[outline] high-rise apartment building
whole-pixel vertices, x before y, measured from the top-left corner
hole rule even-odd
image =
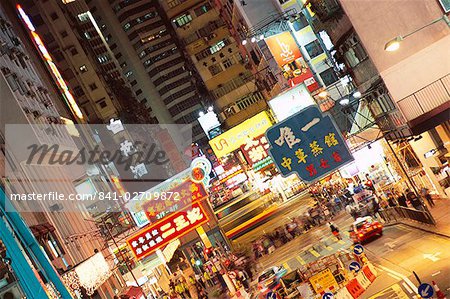
[[[231,28],[213,1],[197,0],[177,1],[160,1],[161,5],[165,11],[186,53],[194,64],[213,99],[216,110],[224,121],[225,127],[230,128],[261,111],[267,108],[265,100],[266,96],[256,83],[255,77],[252,72],[252,67],[245,52],[239,47],[239,43],[230,32]]]
[[[68,167],[47,163],[47,158],[40,161],[34,157],[30,158],[29,153],[23,144],[56,144],[68,151],[76,150],[81,141],[63,126],[57,124],[71,123],[70,119],[62,118],[55,104],[59,101],[59,96],[49,89],[41,78],[46,76],[36,68],[5,13],[0,5],[0,92],[0,140],[1,150],[0,155],[1,175],[0,187],[11,197],[18,194],[47,194],[51,191],[67,196],[80,193],[80,186],[90,181],[84,167]],[[78,213],[59,209],[60,203],[44,203],[36,201],[16,201],[14,204],[48,258],[56,269],[62,273],[69,271],[76,265],[91,257],[97,251],[103,251],[103,242],[100,237],[92,237],[98,230],[94,224],[85,220],[89,215],[86,209],[81,208]],[[123,281],[118,281],[113,268],[106,280],[111,279],[98,291],[102,297],[114,295],[114,288],[120,290],[124,287]],[[99,184],[95,187],[105,191],[108,186]],[[37,271],[45,272],[37,266]]]
[[[80,108],[86,121],[92,123],[100,123],[107,122],[112,118],[117,117],[119,104],[106,87],[103,74],[113,75],[117,76],[117,69],[105,47],[101,47],[101,40],[94,30],[84,30],[84,36],[80,36],[79,31],[73,29],[89,25],[92,18],[87,9],[80,5],[67,7],[60,1],[26,1],[22,3],[18,1],[12,1],[21,6],[30,18],[30,22],[24,26],[33,26],[40,37],[39,41],[31,35],[38,47],[41,42],[47,48],[49,56],[55,65],[61,71],[61,76],[65,81],[75,101]],[[99,54],[93,57],[99,61],[92,61],[93,56],[86,49],[95,49],[92,44],[97,42],[100,46]],[[43,57],[44,61],[48,59]]]
[[[195,70],[186,57],[175,34],[157,1],[132,0],[128,1],[102,1],[87,1],[91,12],[96,20],[114,56],[118,61],[124,75],[139,100],[152,109],[154,115],[159,123],[192,124],[193,140],[197,141],[205,137],[204,133],[197,121],[199,111],[203,110],[202,101],[207,100],[203,92],[201,79],[195,74]],[[185,131],[191,130],[190,126],[186,126]]]

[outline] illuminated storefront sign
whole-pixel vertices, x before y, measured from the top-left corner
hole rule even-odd
[[[313,91],[319,88],[318,84],[315,80],[312,73],[305,60],[302,56],[300,50],[295,41],[295,40],[290,32],[287,31],[267,38],[266,37],[265,41],[270,51],[274,57],[277,63],[282,70],[284,77],[290,82],[291,86],[295,86],[297,84],[304,83],[307,87],[309,91]]]
[[[209,141],[211,147],[218,158],[225,156],[225,155],[234,151],[247,142],[248,138],[253,138],[265,133],[265,132],[271,125],[271,121],[265,110],[255,116],[232,128],[224,133]]]
[[[276,97],[269,101],[269,105],[278,121],[282,121],[294,114],[307,107],[307,106],[316,105],[314,100],[307,89],[304,84],[299,84],[280,94]]]
[[[206,197],[208,194],[205,188],[204,182],[211,172],[211,165],[206,162],[202,156],[193,160],[190,168],[183,171],[171,178],[131,199],[126,205],[138,227],[142,227],[155,222],[170,214],[180,210],[194,202],[199,201]],[[199,182],[195,182],[192,178],[192,173],[195,168],[201,169],[204,174],[205,178]]]
[[[56,65],[54,64],[52,59],[46,48],[38,34],[35,32],[35,28],[27,15],[19,4],[16,7],[23,21],[27,27],[29,29],[34,41],[40,52],[42,56],[46,61],[51,71],[56,79],[57,84],[61,90],[65,99],[72,110],[79,119],[83,119],[84,117],[73,96],[69,90]]]
[[[191,204],[193,205],[182,210],[171,214],[160,221],[143,229],[126,241],[129,247],[137,259],[139,260],[151,254],[168,244],[172,241],[183,236],[197,227],[205,223],[209,220],[202,206],[198,203]]]
[[[198,183],[194,183],[190,181],[186,181],[172,189],[165,191],[168,194],[173,194],[174,198],[170,200],[151,200],[143,199],[144,201],[143,208],[150,223],[155,222],[161,219],[167,215],[188,206],[193,202],[199,201],[204,198],[207,194],[205,189],[202,184]]]
[[[241,146],[241,150],[246,159],[250,166],[252,166],[268,157],[268,151],[269,145],[265,136],[266,135],[261,135],[249,141],[245,144],[246,145]]]

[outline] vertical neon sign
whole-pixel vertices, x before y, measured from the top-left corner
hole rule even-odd
[[[84,117],[72,94],[71,93],[68,88],[58,69],[54,63],[51,57],[41,39],[37,33],[36,34],[35,28],[30,19],[19,4],[17,4],[16,7],[22,20],[30,31],[34,41],[40,52],[43,57],[47,63],[56,80],[57,85],[59,86],[67,103],[75,114],[79,119],[83,119]]]

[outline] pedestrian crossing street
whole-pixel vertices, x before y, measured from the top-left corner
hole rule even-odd
[[[299,251],[297,255],[291,256],[287,259],[282,261],[281,265],[290,272],[300,267],[316,260],[324,256],[329,255],[334,253],[340,249],[349,248],[353,243],[349,238],[349,233],[344,231],[343,236],[343,240],[337,240],[334,236],[330,236],[321,240],[308,249]]]

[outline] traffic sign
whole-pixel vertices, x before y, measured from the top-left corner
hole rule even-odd
[[[266,137],[270,144],[269,152],[282,175],[287,176],[293,173],[297,173],[300,178],[307,182],[314,182],[327,175],[348,163],[354,160],[338,128],[331,117],[327,114],[323,115],[317,106],[309,106],[279,123],[274,125],[267,130]]]
[[[361,255],[364,251],[364,249],[362,245],[358,244],[354,246],[353,251],[356,255]]]
[[[418,288],[418,292],[421,297],[424,298],[430,298],[433,296],[434,292],[433,287],[429,284],[425,283],[422,283]]]
[[[334,297],[335,296],[331,293],[327,292],[328,293],[324,293],[322,296],[322,299],[333,299]]]
[[[278,296],[276,292],[272,291],[271,291],[267,293],[266,298],[267,299],[278,299]]]
[[[358,262],[354,261],[350,263],[349,266],[349,270],[351,271],[355,271],[356,273],[360,271],[361,270],[361,266]]]

